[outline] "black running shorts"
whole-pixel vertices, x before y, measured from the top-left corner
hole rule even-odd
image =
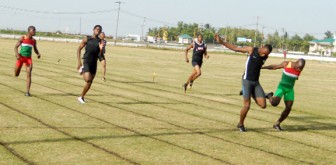
[[[197,60],[193,60],[192,63],[192,65],[194,68],[197,64],[200,68],[202,65],[202,61]]]
[[[94,62],[88,61],[84,59],[84,63],[83,64],[84,68],[83,69],[85,74],[85,72],[89,72],[93,75],[95,75],[97,70],[97,63],[95,60]]]

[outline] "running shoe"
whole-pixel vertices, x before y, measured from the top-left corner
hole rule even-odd
[[[245,125],[239,125],[238,123],[237,128],[238,128],[240,132],[246,132],[246,130],[244,126]]]
[[[273,96],[275,94],[272,92],[268,93],[265,93],[265,98],[269,99],[269,98]]]
[[[273,125],[273,128],[279,131],[282,131],[282,127],[281,129],[280,125]]]
[[[82,104],[85,104],[86,103],[83,97],[78,97],[78,101]]]

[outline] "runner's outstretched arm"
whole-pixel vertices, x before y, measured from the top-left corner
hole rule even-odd
[[[273,64],[273,65],[264,66],[260,69],[265,69],[274,70],[284,68],[288,63],[288,61],[284,61],[280,64],[276,65]]]
[[[229,49],[235,51],[235,52],[248,53],[249,55],[252,54],[253,50],[253,47],[247,46],[249,47],[239,47],[235,45],[231,44],[227,42],[222,41],[222,40],[217,33],[216,35],[215,33],[215,38],[218,43],[223,45]]]

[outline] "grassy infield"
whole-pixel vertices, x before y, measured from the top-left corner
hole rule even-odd
[[[240,78],[243,71],[246,57],[242,55],[210,54],[210,59],[204,62],[203,74],[194,84],[194,88],[184,95],[181,86],[191,71],[191,65],[184,62],[183,52],[175,51],[114,47],[107,47],[108,73],[106,82],[101,81],[101,64],[95,81],[87,96],[88,104],[80,105],[75,98],[81,91],[84,82],[76,71],[76,51],[78,44],[64,43],[38,42],[38,47],[43,57],[39,61],[34,54],[33,82],[31,91],[33,98],[23,97],[25,89],[25,71],[17,79],[13,75],[14,57],[13,48],[16,41],[0,39],[0,58],[0,164],[161,164],[332,164],[336,162],[336,113],[333,108],[336,95],[336,65],[332,63],[322,63],[308,60],[305,70],[296,85],[296,98],[293,110],[288,119],[283,124],[284,131],[278,132],[272,128],[273,122],[277,120],[283,108],[283,104],[276,108],[270,106],[263,110],[253,103],[245,124],[249,132],[240,133],[236,128],[243,99],[238,94],[241,87]],[[281,76],[281,70],[274,71],[262,70],[261,83],[266,91],[274,91]],[[270,58],[266,64],[281,63],[281,58]],[[151,82],[154,71],[157,75],[155,83]]]

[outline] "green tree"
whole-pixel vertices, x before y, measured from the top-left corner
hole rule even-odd
[[[303,51],[303,39],[297,34],[296,34],[292,37],[291,38],[289,42],[288,41],[289,50],[298,51]]]
[[[332,32],[328,30],[328,31],[323,34],[325,34],[325,38],[323,39],[332,38],[333,37],[333,33]]]

